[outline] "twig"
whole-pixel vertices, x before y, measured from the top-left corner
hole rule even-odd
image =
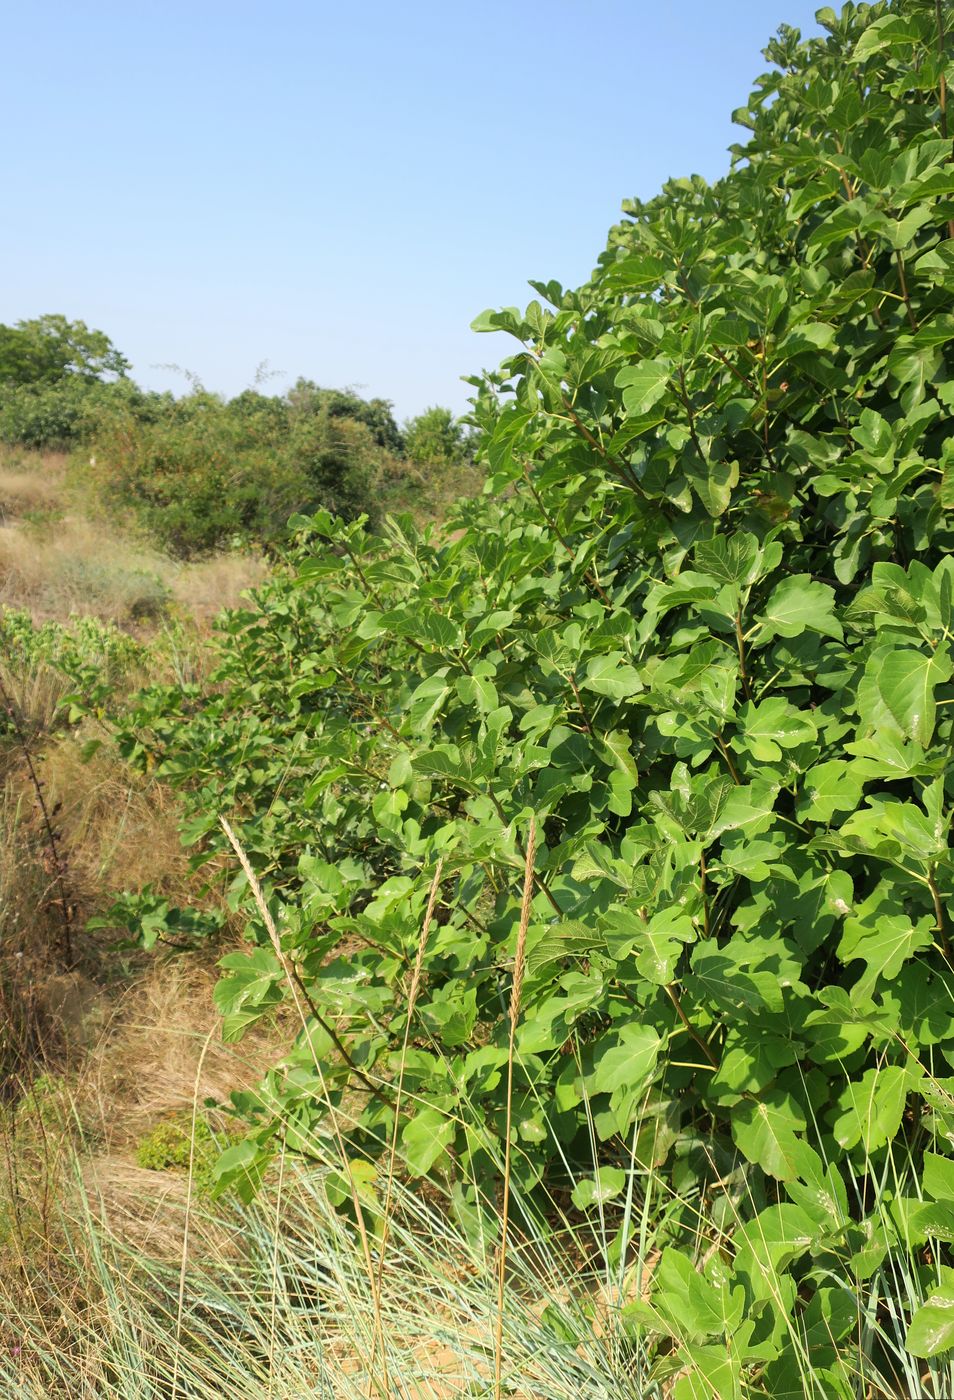
[[[595,450],[622,481],[644,499],[649,499],[645,489],[626,464],[620,461],[611,454],[607,450],[580,418],[566,396],[561,394],[561,401],[568,416],[591,447]]]
[[[948,139],[947,104],[947,87],[944,66],[946,35],[941,0],[935,0],[935,7],[938,35],[938,53],[940,61],[939,92],[939,102],[941,131],[944,139]],[[949,239],[954,239],[954,219],[949,219],[947,225]]]
[[[287,977],[295,1006],[303,1031],[312,1053],[316,1070],[331,1120],[332,1128],[340,1154],[342,1169],[348,1179],[365,1264],[376,1312],[376,1325],[380,1328],[379,1302],[375,1286],[375,1275],[361,1197],[352,1172],[351,1163],[337,1117],[332,1108],[321,1060],[315,1050],[299,990],[300,981],[292,975],[290,962],[281,946],[278,933],[264,898],[264,894],[245,853],[227,820],[221,816],[219,820],[240,862],[248,880],[257,906],[264,922],[277,957]],[[376,1094],[377,1091],[360,1071],[356,1071]]]
[[[905,304],[909,325],[914,333],[918,332],[919,326],[913,308],[907,283],[904,261],[901,252],[896,250],[896,262],[902,296]]]
[[[946,957],[950,958],[950,947],[947,933],[942,900],[935,878],[934,871],[930,870],[927,877],[928,887],[932,896],[938,933],[940,937],[943,950]]]
[[[700,1048],[713,1069],[718,1069],[718,1064],[705,1041],[692,1025],[682,1007],[677,994],[671,985],[666,985],[666,991],[687,1033]]]
[[[523,462],[523,473],[528,486],[541,513],[548,527],[555,535],[572,560],[575,554],[569,543],[548,511],[533,482],[528,463]],[[594,574],[588,569],[583,571],[585,580],[601,598],[608,608],[613,608],[612,601],[602,587]]]
[[[438,861],[430,889],[409,988],[402,1050],[394,1104],[394,1119],[390,1145],[385,1197],[382,1210],[382,1222],[376,1274],[376,1285],[380,1298],[390,1223],[390,1215],[400,1121],[406,1060],[410,1041],[410,1030],[419,990],[423,963],[442,875],[444,861],[442,856]],[[373,1373],[374,1360],[379,1338],[376,1332],[373,1338],[369,1374]],[[386,1367],[383,1336],[380,1340]]]
[[[741,785],[741,779],[733,761],[730,753],[720,733],[713,736],[733,780],[737,785]]]
[[[215,1029],[214,1023],[203,1043],[196,1070],[193,1097],[189,1153],[187,1190],[179,1280],[174,1341],[174,1357],[171,1390],[171,1400],[176,1400],[178,1386],[188,1253],[188,1246],[191,1218],[195,1163],[195,1148],[198,1106],[198,1097],[202,1071]]]
[[[747,672],[744,640],[741,623],[741,610],[737,610],[734,619],[735,630],[740,667],[740,676],[746,700],[752,700],[752,693],[750,679]]]
[[[573,691],[579,711],[582,717],[585,729],[591,736],[594,732],[584,703],[579,690],[574,674],[570,672],[567,678],[570,685]]]
[[[694,412],[687,392],[684,367],[680,365],[678,373],[679,379],[679,396],[686,412],[688,428],[693,445],[703,467],[707,472],[709,469],[709,462],[703,450],[697,434]]]
[[[510,1194],[513,1075],[516,1025],[519,1017],[525,965],[527,931],[529,926],[534,884],[534,862],[536,842],[536,820],[531,817],[527,843],[522,902],[515,954],[511,992],[507,1074],[505,1144],[501,1233],[498,1279],[495,1345],[495,1400],[502,1400],[503,1320]]]
[[[355,1062],[331,1023],[321,1015],[307,991],[295,966],[282,948],[279,936],[260,885],[244,850],[226,818],[220,815],[219,821],[243,868],[257,906],[264,922],[277,959],[288,981],[297,1012],[307,1036],[307,1020],[302,1000],[307,1004],[308,1010],[315,1021],[326,1033],[349,1068],[375,1098],[384,1103],[389,1102],[378,1086],[374,1085]]]
[[[0,673],[0,699],[9,718],[22,751],[29,776],[41,814],[56,878],[60,892],[59,904],[62,923],[62,954],[67,964],[72,964],[72,917],[65,863],[61,855],[51,815],[45,797],[42,784],[36,769],[28,740],[12,699]]]

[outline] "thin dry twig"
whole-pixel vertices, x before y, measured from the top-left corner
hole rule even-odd
[[[526,945],[534,888],[534,866],[536,842],[536,818],[531,817],[526,850],[522,904],[515,953],[509,1013],[510,1020],[507,1071],[505,1147],[500,1253],[499,1258],[495,1347],[495,1400],[500,1400],[502,1392],[503,1324],[510,1196],[513,1077],[516,1026],[519,1018],[526,959]]]
[[[403,1042],[394,1106],[394,1115],[389,1154],[376,1277],[377,1295],[380,1300],[386,1252],[389,1237],[391,1209],[406,1058],[410,1039],[410,1029],[419,989],[424,959],[442,874],[444,861],[442,856],[438,861],[430,889],[409,988]],[[377,1346],[380,1339],[384,1357],[384,1340],[375,1332],[368,1375],[372,1374]],[[387,1378],[385,1369],[385,1390],[387,1387]]]
[[[205,1060],[215,1029],[214,1024],[206,1036],[197,1065],[194,1085],[189,1152],[188,1175],[177,1303],[171,1400],[176,1400],[178,1390],[187,1270],[188,1250],[195,1167],[195,1149],[199,1088]]]
[[[320,1058],[315,1052],[311,1029],[302,998],[304,992],[293,965],[281,945],[280,938],[260,885],[242,846],[226,818],[220,815],[219,821],[245,873],[257,907],[261,915],[277,958],[285,974],[306,1041],[310,1047],[344,1171],[347,1175],[365,1266],[372,1292],[376,1318],[375,1327],[383,1333],[378,1295],[375,1285],[375,1274],[367,1228],[359,1192],[353,1176],[350,1159],[328,1091]]]

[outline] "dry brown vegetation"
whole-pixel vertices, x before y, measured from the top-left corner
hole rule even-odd
[[[61,453],[32,454],[7,448],[0,459],[0,525],[6,526],[39,513],[51,513],[56,509],[62,496],[67,457]]]
[[[186,1052],[173,1054],[169,1046],[186,1042],[185,1027],[211,1021],[211,965],[165,969],[140,982],[142,960],[114,950],[115,934],[84,934],[85,921],[109,905],[118,890],[152,886],[173,898],[192,900],[198,892],[178,836],[176,803],[160,782],[135,773],[108,744],[85,755],[85,740],[101,736],[92,720],[76,732],[59,723],[56,710],[71,684],[52,664],[23,665],[0,654],[0,681],[17,720],[17,735],[8,732],[0,747],[0,1095],[15,1106],[39,1075],[69,1076],[71,1102],[89,1139],[127,1147],[148,1121],[193,1098],[194,1080]],[[99,516],[77,482],[77,466],[61,454],[9,452],[0,455],[0,604],[26,612],[38,623],[92,616],[112,623],[148,644],[158,672],[187,679],[203,670],[206,638],[213,616],[265,575],[263,562],[250,555],[231,555],[188,565],[174,563]],[[17,1192],[29,1176],[29,1164],[17,1147]],[[123,1085],[136,1086],[137,1106],[123,1100]],[[91,1086],[110,1080],[109,1095],[97,1097]],[[13,1207],[0,1186],[0,1215]],[[130,673],[128,686],[158,677]],[[206,1060],[212,1074],[218,1058],[212,1053]],[[142,1026],[133,1032],[133,1006]]]
[[[30,1321],[81,1375],[90,1337],[75,1322],[103,1304],[97,1286],[86,1287],[62,1220],[83,1184],[130,1238],[166,1258],[186,1185],[178,1174],[145,1169],[136,1162],[136,1145],[153,1127],[192,1110],[198,1093],[222,1098],[262,1069],[254,1037],[240,1054],[219,1043],[208,1044],[215,954],[187,962],[165,962],[115,950],[115,934],[86,935],[85,920],[108,905],[117,891],[151,885],[174,898],[193,899],[197,893],[179,837],[175,801],[159,782],[136,774],[107,743],[90,756],[82,752],[96,725],[71,731],[58,721],[57,708],[70,683],[54,666],[0,656],[0,678],[18,725],[0,744],[0,1346]],[[175,563],[98,515],[64,455],[9,453],[0,456],[0,605],[27,612],[36,623],[65,623],[86,615],[114,624],[148,646],[153,676],[129,674],[129,687],[162,674],[187,679],[201,672],[211,619],[264,576],[263,561],[237,553],[192,564]],[[76,1151],[81,1149],[82,1175],[76,1178]],[[63,936],[66,919],[71,924],[69,949]],[[47,815],[56,835],[51,848]]]
[[[103,516],[83,484],[83,464],[56,453],[33,454],[0,450],[0,604],[28,611],[37,621],[66,619],[76,615],[94,616],[140,633],[162,625],[164,619],[177,612],[203,629],[222,608],[237,606],[243,591],[258,584],[265,576],[264,560],[250,553],[234,553],[188,563],[174,561],[145,543],[127,523]]]

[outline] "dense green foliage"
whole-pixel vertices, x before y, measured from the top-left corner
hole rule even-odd
[[[106,377],[124,376],[129,367],[128,362],[102,331],[90,330],[83,321],[71,322],[61,315],[46,315],[35,319],[22,321],[15,326],[0,325],[0,384],[23,386],[49,385],[71,377],[83,381],[101,381]]]
[[[0,325],[0,442],[31,448],[87,448],[80,475],[93,482],[107,509],[132,513],[155,541],[175,556],[191,557],[242,542],[270,547],[285,539],[290,514],[325,509],[350,520],[363,513],[376,520],[387,506],[414,498],[418,507],[431,508],[445,491],[444,475],[470,462],[462,426],[447,409],[433,408],[399,428],[389,402],[379,398],[365,400],[351,390],[326,389],[301,378],[285,396],[269,395],[250,389],[229,400],[194,385],[186,396],[142,391],[126,373],[127,363],[103,333],[58,316],[47,316],[12,327]]]
[[[277,1141],[304,1146],[326,1099],[366,1095],[354,1153],[387,1141],[405,1025],[408,978],[437,861],[444,870],[404,1072],[403,1152],[411,1172],[446,1174],[465,1219],[501,1163],[509,997],[525,839],[532,816],[540,829],[515,1075],[513,1170],[524,1193],[572,1191],[575,1206],[599,1212],[625,1260],[632,1179],[668,1242],[649,1301],[627,1304],[630,1334],[657,1348],[660,1379],[690,1367],[675,1396],[855,1396],[857,1380],[838,1357],[859,1290],[876,1290],[900,1254],[931,1301],[913,1318],[909,1349],[929,1357],[954,1345],[954,1270],[946,1267],[954,1217],[954,1006],[949,937],[954,901],[949,763],[954,722],[953,433],[954,168],[945,108],[946,7],[906,0],[819,13],[830,37],[805,43],[786,29],[766,52],[773,65],[736,118],[752,132],[723,181],[675,180],[653,202],[628,204],[591,281],[576,292],[539,284],[544,304],[482,315],[477,328],[511,331],[519,346],[497,374],[478,384],[475,414],[493,479],[444,534],[392,519],[379,534],[323,513],[299,520],[287,570],[222,624],[220,665],[210,690],[146,692],[119,743],[184,790],[199,861],[228,851],[218,814],[237,826],[315,1018],[261,1094],[237,1096],[255,1131],[222,1160],[223,1181],[259,1173]],[[231,1039],[292,994],[241,873],[230,887],[257,947],[227,956],[216,1001]],[[891,1301],[903,1335],[912,1300]]]
[[[435,405],[407,424],[405,430],[405,449],[408,455],[418,462],[451,464],[466,461],[470,453],[471,445],[462,422],[454,419],[450,410]]]
[[[430,440],[416,428],[427,415],[408,424],[408,442],[395,421],[390,404],[377,398],[367,401],[350,392],[325,389],[301,379],[286,396],[271,396],[248,390],[229,401],[198,389],[180,400],[151,395],[118,411],[115,401],[96,417],[90,436],[97,479],[106,497],[119,507],[131,505],[152,536],[173,554],[188,557],[248,539],[270,547],[287,537],[287,522],[292,513],[323,508],[350,520],[363,513],[376,518],[389,483],[404,479],[417,468],[461,458],[417,454],[415,443],[427,448]],[[459,447],[461,434],[448,410],[440,410],[445,439]]]
[[[20,687],[28,677],[50,672],[66,684],[57,688],[71,692],[55,719],[64,725],[79,715],[100,710],[121,683],[136,684],[147,672],[145,647],[112,623],[104,623],[93,617],[80,617],[69,625],[51,621],[37,624],[26,611],[0,606],[0,682],[15,681]],[[13,733],[15,728],[5,710],[0,710],[0,739]],[[21,733],[30,728],[26,715],[20,714],[19,719]]]
[[[103,332],[89,329],[83,321],[71,322],[61,315],[47,315],[10,326],[0,324],[0,441],[32,447],[68,445],[82,435],[92,414],[109,405],[122,403],[141,395],[126,375],[128,362]]]

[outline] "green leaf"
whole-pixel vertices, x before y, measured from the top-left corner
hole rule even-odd
[[[897,1132],[903,1115],[910,1077],[904,1067],[888,1065],[869,1070],[858,1080],[847,1084],[838,1100],[841,1110],[833,1124],[834,1139],[845,1149],[851,1150],[860,1144],[867,1155],[885,1145]]]
[[[730,1334],[741,1321],[744,1308],[744,1289],[739,1285],[732,1286],[729,1278],[720,1278],[718,1283],[711,1282],[680,1249],[669,1247],[664,1250],[653,1276],[652,1302],[666,1320],[674,1336],[695,1341]]]
[[[927,1359],[944,1353],[954,1348],[954,1270],[944,1268],[944,1280],[915,1311],[905,1338],[905,1347],[914,1356]]]
[[[621,701],[638,693],[643,689],[643,684],[636,669],[629,664],[622,653],[616,652],[611,654],[593,657],[588,661],[586,673],[577,681],[581,689],[589,690],[617,701]]]
[[[839,759],[833,759],[812,767],[805,774],[796,812],[798,819],[827,824],[837,812],[850,812],[858,806],[862,799],[864,777],[859,771],[859,765]]]
[[[878,978],[893,980],[905,962],[916,953],[930,947],[935,939],[935,922],[933,916],[926,916],[915,923],[904,914],[896,915],[880,914],[869,922],[850,917],[845,920],[843,935],[836,954],[846,964],[855,959],[863,959],[867,965],[867,971],[857,986],[857,994],[864,999],[870,996]]]
[[[725,514],[731,503],[733,489],[738,484],[740,477],[739,463],[735,460],[727,462],[708,462],[701,470],[690,464],[684,464],[684,473],[703,506],[711,517],[718,518]]]
[[[621,1169],[610,1166],[603,1166],[598,1169],[594,1177],[587,1177],[577,1183],[572,1192],[572,1202],[578,1209],[583,1210],[606,1204],[616,1199],[625,1188],[627,1177],[626,1172]]]
[[[602,940],[592,927],[579,920],[562,920],[552,925],[546,926],[541,935],[530,943],[526,960],[527,975],[531,977],[553,963],[572,958],[583,958],[595,948],[601,946]]]
[[[744,1400],[743,1362],[741,1356],[728,1354],[725,1348],[713,1346],[686,1346],[685,1359],[692,1368],[678,1377],[672,1391],[673,1400]]]
[[[726,583],[751,584],[760,574],[766,555],[753,534],[741,532],[728,536],[720,535],[711,540],[699,542],[694,551],[694,561],[699,572]],[[780,546],[776,552],[769,545],[766,552],[771,556],[780,557]]]
[[[733,1110],[731,1121],[733,1140],[749,1161],[754,1162],[770,1175],[784,1181],[796,1179],[804,1170],[808,1150],[803,1139],[807,1123],[804,1111],[792,1096],[778,1087],[760,1093],[757,1101],[747,1100],[739,1103]]]
[[[924,1192],[935,1200],[954,1203],[954,1159],[929,1151],[924,1153],[922,1185]]]
[[[842,628],[833,611],[834,591],[830,586],[813,580],[809,574],[799,574],[783,580],[775,587],[762,613],[757,619],[760,626],[758,645],[763,645],[776,636],[792,638],[811,631],[839,639],[843,636]]]
[[[691,920],[687,916],[670,909],[658,910],[648,917],[644,917],[636,910],[628,906],[616,906],[608,911],[606,943],[607,950],[614,959],[621,961],[632,952],[636,952],[636,965],[641,976],[654,985],[667,986],[673,979],[675,967],[685,944],[695,941],[696,933]]]
[[[623,404],[628,414],[638,416],[646,413],[665,395],[671,370],[669,362],[665,360],[647,360],[620,370],[616,377],[616,386],[623,389]]]
[[[242,1200],[248,1204],[257,1193],[267,1167],[274,1156],[274,1150],[251,1137],[225,1149],[215,1162],[213,1169],[214,1184],[213,1195],[218,1198],[231,1189]]]
[[[783,749],[790,749],[815,739],[817,732],[814,722],[780,697],[774,697],[760,703],[748,702],[739,710],[738,717],[743,732],[733,740],[733,746],[741,752],[747,752],[760,763],[774,762],[781,758]]]
[[[779,1069],[793,1062],[798,1057],[795,1042],[770,1035],[750,1036],[743,1031],[728,1034],[718,1070],[710,1082],[709,1091],[714,1101],[723,1104],[736,1103],[744,1094],[760,1094],[778,1073]]]
[[[638,1091],[643,1088],[655,1069],[661,1043],[659,1035],[652,1027],[636,1024],[628,1024],[612,1035],[600,1041],[594,1054],[594,1068],[587,1081],[588,1086],[592,1092],[613,1092],[624,1087],[628,1091]]]
[[[611,760],[623,774],[625,774],[634,786],[638,781],[639,777],[637,765],[631,751],[631,741],[630,736],[619,730],[613,730],[603,736],[603,742]]]
[[[237,1041],[248,1027],[283,999],[284,973],[272,949],[263,947],[249,953],[239,952],[228,954],[220,960],[219,966],[229,974],[220,978],[213,991],[213,1003],[224,1019],[223,1038],[229,1041]]]
[[[927,38],[929,34],[918,16],[889,15],[875,20],[867,26],[858,41],[851,57],[854,62],[862,63],[876,53],[884,49],[907,49]]]
[[[904,739],[913,740],[925,748],[933,736],[936,715],[935,688],[951,679],[954,669],[947,649],[929,655],[907,648],[878,648],[869,659],[858,692],[858,708],[863,721],[875,729],[892,729]]]
[[[455,1136],[455,1125],[453,1119],[433,1108],[426,1107],[418,1110],[405,1126],[401,1137],[404,1160],[408,1170],[412,1176],[425,1176],[446,1159],[448,1148]]]

